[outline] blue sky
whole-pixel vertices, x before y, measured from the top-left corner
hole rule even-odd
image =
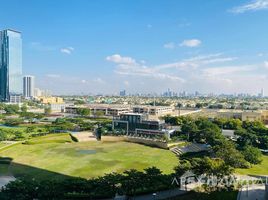
[[[240,92],[257,93],[263,88],[268,92],[268,0],[208,0],[204,1],[190,0],[50,0],[8,0],[10,1],[0,0],[1,9],[0,16],[0,29],[12,28],[21,31],[23,35],[23,68],[24,74],[36,75],[36,85],[43,89],[48,89],[58,94],[75,94],[104,93],[114,94],[125,88],[130,93],[143,93],[162,92],[170,88],[177,92],[185,90],[190,92],[199,91],[205,93],[211,92],[218,93],[229,93]]]

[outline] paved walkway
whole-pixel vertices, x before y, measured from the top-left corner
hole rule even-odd
[[[249,185],[251,186],[246,187],[248,186],[243,187],[241,191],[239,192],[237,200],[265,200],[265,185]]]
[[[5,149],[8,147],[12,146],[20,142],[14,141],[3,141],[0,143],[6,144],[6,145],[1,147],[0,150]],[[19,141],[22,142],[24,141]]]
[[[174,190],[170,190],[158,192],[151,194],[143,195],[135,197],[130,198],[130,200],[163,200],[169,198],[178,196],[186,193],[187,191],[182,190],[178,189],[172,189]]]
[[[88,131],[83,131],[81,132],[73,132],[72,135],[77,138],[79,142],[92,141],[96,141],[96,137],[94,136],[92,132]]]

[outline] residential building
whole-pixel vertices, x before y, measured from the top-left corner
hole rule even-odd
[[[10,97],[14,95],[17,96],[22,94],[22,44],[21,33],[14,30],[9,29],[1,31],[0,32],[0,87],[0,101],[4,101],[6,102],[10,101]]]
[[[24,76],[23,79],[23,94],[25,98],[33,98],[34,96],[34,76],[32,76],[26,75],[28,76]]]

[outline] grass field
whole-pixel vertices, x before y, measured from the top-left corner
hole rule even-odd
[[[0,144],[0,149],[3,147],[7,146],[9,144],[1,143]]]
[[[73,142],[68,134],[59,134],[55,135],[49,135],[32,139],[26,144],[20,144],[0,152],[0,157],[9,157],[13,159],[8,171],[6,166],[0,166],[0,172],[3,174],[12,174],[15,176],[30,176],[44,178],[51,178],[69,176],[88,178],[93,177],[100,176],[110,172],[121,172],[125,170],[134,168],[140,170],[152,166],[156,166],[166,173],[170,173],[177,164],[178,160],[176,156],[169,151],[137,144],[124,142],[100,142],[96,141],[88,142],[81,142],[77,143]]]
[[[236,169],[236,173],[244,175],[268,175],[268,155],[263,155],[263,160],[261,164],[257,165],[253,165],[252,168],[246,169]]]

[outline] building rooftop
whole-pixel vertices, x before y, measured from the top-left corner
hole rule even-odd
[[[5,30],[15,32],[17,33],[20,33],[21,35],[21,32],[13,29],[8,28],[8,29]]]

